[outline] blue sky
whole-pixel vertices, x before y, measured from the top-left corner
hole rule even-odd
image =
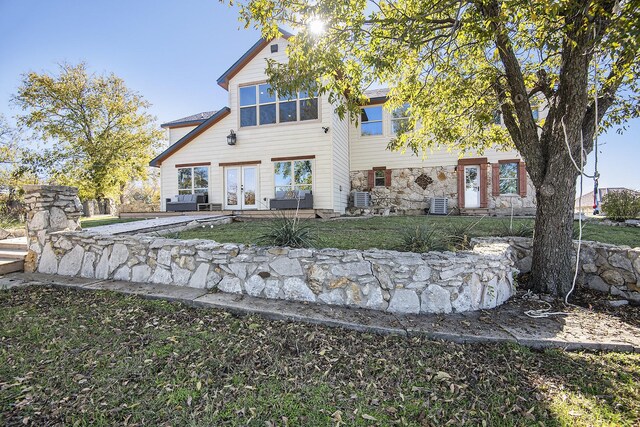
[[[261,36],[255,29],[241,29],[236,10],[214,0],[184,0],[178,1],[156,0],[0,0],[0,113],[13,118],[18,112],[8,104],[19,84],[21,74],[30,71],[55,71],[58,63],[85,61],[91,70],[98,72],[113,72],[124,79],[129,87],[139,92],[153,104],[151,111],[161,123],[199,112],[218,109],[227,104],[227,93],[216,84],[216,79]],[[622,186],[640,189],[639,161],[640,157],[640,118],[630,122],[626,134],[618,135],[613,130],[600,138],[602,144],[600,158],[601,187]],[[585,193],[591,190],[593,181],[585,180]],[[588,172],[593,172],[592,154],[589,159]]]

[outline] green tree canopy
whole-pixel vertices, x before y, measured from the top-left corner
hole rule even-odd
[[[19,124],[25,126],[44,142],[43,146],[29,152],[25,157],[24,170],[46,174],[49,180],[59,184],[77,186],[81,198],[118,197],[128,181],[146,178],[148,163],[159,146],[161,134],[156,128],[155,119],[145,111],[150,105],[140,95],[127,88],[123,80],[113,74],[95,75],[88,73],[86,63],[76,65],[62,64],[57,74],[31,72],[24,75],[22,83],[13,101],[25,112],[18,119]]]
[[[639,0],[541,0],[537,1],[519,0],[329,0],[306,2],[283,0],[248,0],[240,2],[241,20],[260,29],[266,39],[279,36],[278,26],[292,27],[296,35],[289,40],[289,63],[268,62],[269,81],[279,92],[292,92],[301,88],[316,89],[335,103],[337,112],[357,120],[359,107],[368,101],[363,92],[372,85],[381,83],[391,88],[387,107],[392,110],[408,102],[413,131],[402,134],[391,143],[392,148],[428,153],[431,147],[444,147],[462,152],[483,150],[495,146],[517,149],[526,161],[527,170],[536,188],[537,214],[532,277],[537,289],[565,295],[571,286],[573,262],[571,258],[573,209],[577,171],[571,158],[580,164],[580,157],[593,149],[593,137],[598,123],[603,129],[640,115],[638,76],[640,72],[640,4]],[[536,122],[531,108],[540,102],[549,110],[545,120]],[[505,127],[494,124],[496,112],[500,112]],[[318,32],[318,21],[323,24],[324,32]]]

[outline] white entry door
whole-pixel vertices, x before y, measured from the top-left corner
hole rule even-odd
[[[465,208],[480,208],[480,167],[477,165],[470,166],[464,166],[465,184],[465,192],[464,196],[465,204]]]
[[[235,210],[246,209],[256,209],[258,197],[257,194],[257,166],[238,166],[236,167],[225,167],[225,209]]]

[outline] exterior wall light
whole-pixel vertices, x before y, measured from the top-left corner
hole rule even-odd
[[[235,145],[237,140],[236,133],[232,130],[230,130],[230,134],[227,137],[227,141],[228,145]]]

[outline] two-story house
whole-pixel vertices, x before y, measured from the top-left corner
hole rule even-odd
[[[407,118],[403,109],[392,112],[384,110],[387,90],[375,90],[368,93],[371,102],[362,107],[361,121],[357,126],[346,119],[341,121],[326,97],[302,92],[292,97],[282,97],[270,90],[265,72],[266,58],[286,62],[287,33],[275,40],[260,39],[218,79],[217,83],[228,92],[228,106],[162,124],[168,131],[170,146],[150,163],[161,170],[161,208],[165,211],[167,201],[183,194],[203,193],[208,195],[208,201],[225,210],[267,210],[279,206],[275,200],[312,195],[313,209],[343,214],[350,205],[351,193],[355,191],[371,192],[373,206],[402,213],[423,213],[431,197],[448,197],[450,207],[469,213],[509,213],[513,209],[518,214],[535,212],[535,200],[533,188],[517,151],[486,150],[481,156],[460,158],[458,154],[442,149],[419,156],[387,150],[387,144]]]

